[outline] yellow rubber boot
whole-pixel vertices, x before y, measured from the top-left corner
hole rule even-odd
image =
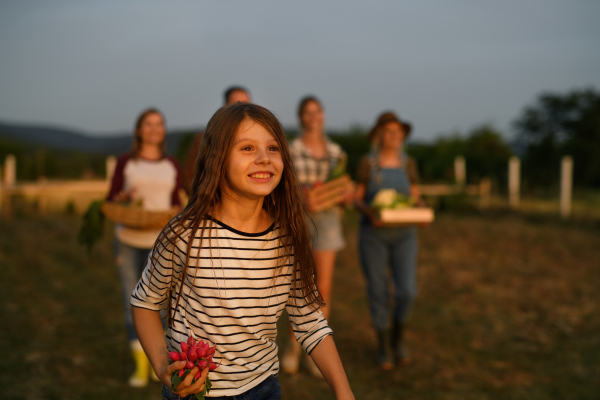
[[[149,370],[151,369],[149,361],[138,339],[130,342],[132,353],[134,359],[135,365],[135,371],[128,381],[130,387],[143,387],[148,384],[149,376]]]

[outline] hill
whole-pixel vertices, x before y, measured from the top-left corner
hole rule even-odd
[[[63,150],[97,154],[114,155],[123,153],[131,149],[132,133],[118,133],[107,135],[92,136],[84,132],[66,128],[62,128],[32,125],[13,124],[0,122],[0,139],[8,139],[37,147],[43,147],[58,150]],[[178,130],[167,134],[167,149],[170,154],[174,154],[178,151],[180,140],[190,133],[202,130],[200,129],[190,129],[188,130]]]

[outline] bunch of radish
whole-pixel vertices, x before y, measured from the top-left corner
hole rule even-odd
[[[187,341],[180,342],[181,352],[172,351],[169,354],[170,363],[181,361],[187,361],[185,367],[174,372],[171,378],[171,387],[174,392],[178,384],[190,373],[193,368],[197,366],[199,370],[193,378],[192,383],[196,382],[201,376],[203,370],[208,367],[210,372],[214,370],[219,366],[212,361],[217,346],[211,347],[207,341],[202,340],[196,341],[191,335]],[[208,376],[205,383],[205,388],[203,392],[196,394],[197,400],[204,400],[204,395],[209,392],[212,385]]]

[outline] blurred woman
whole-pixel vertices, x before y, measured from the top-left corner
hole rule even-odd
[[[330,141],[324,133],[325,115],[324,110],[319,100],[313,96],[306,96],[299,102],[298,115],[301,131],[301,135],[291,143],[290,149],[294,165],[300,184],[308,188],[326,181],[335,167],[346,156],[340,146]],[[319,211],[315,211],[319,205],[307,199],[306,203],[312,222],[308,221],[311,232],[311,238],[313,242],[313,253],[316,265],[318,290],[321,294],[326,305],[321,307],[325,318],[328,319],[330,311],[330,302],[335,262],[337,252],[344,247],[344,242],[341,225],[341,210],[337,207]],[[285,373],[293,374],[298,371],[301,348],[291,334],[290,345],[286,348],[282,361],[282,366]],[[312,375],[322,376],[310,358],[306,357],[306,364]]]
[[[362,213],[359,232],[359,249],[362,267],[366,279],[368,296],[372,322],[377,333],[378,347],[378,363],[382,369],[393,369],[394,362],[404,364],[409,362],[408,353],[402,342],[405,321],[416,293],[416,273],[417,239],[415,227],[396,228],[384,227],[370,205],[380,189],[394,189],[398,192],[412,197],[417,204],[422,204],[417,184],[418,176],[415,163],[403,151],[404,142],[411,131],[411,125],[402,121],[392,112],[387,112],[380,115],[375,125],[369,133],[369,139],[373,145],[373,151],[361,160],[357,175],[356,206]],[[387,272],[388,264],[391,269],[394,286],[394,298],[393,323],[390,329],[390,317]]]
[[[175,211],[180,208],[179,192],[180,184],[180,175],[178,162],[173,158],[165,154],[165,137],[166,133],[163,115],[156,109],[147,109],[137,118],[132,151],[119,157],[112,180],[111,188],[107,200],[110,201],[132,203],[148,211]],[[120,276],[127,333],[135,363],[135,372],[129,379],[129,385],[133,387],[145,386],[150,376],[154,378],[149,362],[139,342],[133,323],[130,302],[131,294],[140,278],[145,266],[151,249],[161,230],[149,229],[134,229],[117,224],[115,245],[116,261]]]

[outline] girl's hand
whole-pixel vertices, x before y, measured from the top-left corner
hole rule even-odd
[[[171,388],[171,378],[174,372],[183,368],[184,368],[187,362],[185,361],[177,361],[170,364],[166,363],[162,365],[161,371],[157,375],[162,382],[168,387]]]
[[[196,365],[189,373],[184,380],[180,382],[177,386],[177,392],[174,393],[180,396],[180,397],[184,397],[188,395],[193,394],[199,393],[203,391],[205,387],[206,378],[207,378],[209,370],[208,366],[203,370],[200,377],[196,382],[192,384],[193,378],[199,370],[199,369]]]
[[[190,371],[184,379],[177,386],[177,391],[174,393],[182,397],[192,394],[200,393],[204,390],[206,378],[207,378],[209,370],[208,366],[203,370],[200,377],[196,382],[192,384],[193,378],[199,370],[197,366],[190,370]],[[185,367],[187,361],[177,361],[169,365],[165,370],[165,374],[160,375],[161,380],[167,387],[171,388],[171,377],[175,371]],[[165,377],[167,378],[165,382]]]

